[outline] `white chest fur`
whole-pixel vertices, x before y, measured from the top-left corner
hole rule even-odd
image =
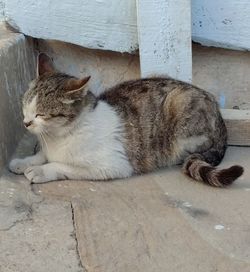
[[[97,106],[93,111],[87,112],[83,112],[79,118],[76,126],[64,137],[60,137],[52,139],[47,139],[47,143],[44,147],[47,158],[49,162],[59,162],[80,167],[86,167],[90,169],[102,169],[110,173],[113,171],[121,176],[126,177],[131,175],[133,171],[125,152],[123,144],[123,139],[124,127],[118,115],[109,105],[104,102],[99,102]]]

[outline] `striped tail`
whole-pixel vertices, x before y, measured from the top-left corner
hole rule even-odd
[[[183,170],[186,175],[192,178],[197,181],[203,182],[209,185],[216,187],[224,187],[229,185],[233,183],[236,179],[242,175],[244,171],[243,167],[236,165],[229,167],[231,168],[223,169],[219,169],[207,163],[202,155],[198,154],[193,154],[187,158],[183,166]]]

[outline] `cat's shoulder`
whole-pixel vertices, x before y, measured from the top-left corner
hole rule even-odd
[[[195,88],[193,89],[198,89],[198,88],[188,83],[184,82],[168,77],[147,77],[149,78],[144,78],[126,81],[118,84],[110,88],[109,88],[99,95],[98,100],[100,100],[115,104],[117,102],[125,102],[128,100],[137,98],[140,99],[144,98],[148,96],[156,95],[158,93],[164,95],[172,90],[177,88],[186,89]]]
[[[101,100],[107,100],[121,98],[121,97],[125,98],[125,97],[129,98],[129,97],[144,93],[145,94],[146,92],[155,90],[166,86],[171,83],[175,82],[175,80],[171,78],[163,77],[151,77],[149,78],[144,78],[125,81],[105,90],[104,92],[100,94],[98,98]]]

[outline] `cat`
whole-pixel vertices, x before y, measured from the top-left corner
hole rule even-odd
[[[195,180],[203,182],[211,186],[222,187],[230,184],[243,173],[243,168],[237,165],[221,170],[216,167],[224,157],[227,145],[227,132],[225,124],[221,116],[218,105],[213,95],[192,85],[171,78],[157,77],[134,80],[122,83],[107,90],[99,96],[95,96],[88,88],[89,76],[81,79],[56,71],[51,58],[42,52],[38,57],[37,78],[31,82],[29,88],[25,93],[23,99],[24,126],[32,133],[36,134],[42,147],[36,155],[20,159],[15,159],[10,162],[9,169],[16,174],[24,174],[31,183],[42,183],[57,180],[71,179],[104,180],[123,178],[147,173],[160,168],[183,163],[183,173]]]

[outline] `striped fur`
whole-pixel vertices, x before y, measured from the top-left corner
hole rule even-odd
[[[219,169],[210,165],[210,164],[205,161],[206,159],[202,155],[198,154],[193,154],[187,158],[183,166],[183,170],[186,175],[192,178],[197,181],[200,181],[212,186],[217,187],[222,187],[230,185],[239,177],[243,174],[243,170],[244,171],[242,167],[237,165],[231,166],[230,168],[224,169]]]
[[[243,173],[243,167],[235,165],[227,169],[220,170],[216,168],[223,158],[227,147],[227,131],[216,101],[213,95],[192,85],[169,78],[148,78],[124,82],[107,90],[98,97],[88,90],[87,83],[90,77],[80,79],[55,71],[48,56],[39,54],[38,78],[33,81],[24,96],[23,103],[24,122],[27,128],[38,136],[42,148],[38,155],[21,160],[13,160],[9,168],[16,173],[25,173],[26,177],[33,182],[43,182],[59,179],[82,179],[103,180],[128,177],[132,175],[145,173],[175,164],[183,164],[184,173],[195,180],[203,182],[212,186],[222,187],[230,184]]]

